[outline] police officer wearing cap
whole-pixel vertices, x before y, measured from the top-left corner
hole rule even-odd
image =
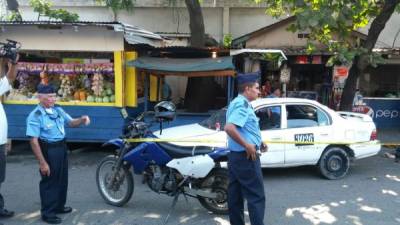
[[[264,225],[265,197],[263,182],[263,178],[259,156],[259,151],[266,151],[267,147],[262,142],[258,119],[250,103],[253,100],[257,99],[260,93],[258,81],[260,76],[258,72],[249,74],[238,74],[237,79],[239,94],[229,105],[226,116],[226,124],[224,129],[228,135],[228,147],[230,151],[228,158],[229,179],[230,179],[228,190],[228,199],[229,217],[231,225],[244,225],[244,199],[247,199],[250,220],[252,225]]]
[[[58,224],[62,222],[61,218],[55,214],[69,213],[72,211],[72,207],[65,206],[67,194],[68,180],[67,146],[65,140],[65,132],[64,125],[66,124],[71,127],[76,127],[82,124],[87,125],[91,122],[87,115],[77,118],[73,118],[68,114],[59,106],[55,105],[56,97],[55,89],[51,85],[38,84],[38,92],[39,104],[29,115],[27,119],[27,128],[26,135],[30,137],[30,145],[39,163],[41,178],[39,186],[40,190],[41,208],[41,217],[43,221],[52,224]]]

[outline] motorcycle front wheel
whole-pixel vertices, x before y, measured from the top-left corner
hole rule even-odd
[[[216,214],[228,214],[228,191],[229,177],[227,169],[221,168],[217,169],[213,169],[209,175],[202,181],[201,185],[201,189],[213,193],[215,193],[217,197],[215,198],[197,197],[202,206]]]
[[[128,169],[122,166],[119,171],[116,171],[116,164],[118,159],[114,156],[107,156],[100,162],[97,168],[96,173],[96,181],[98,189],[102,197],[106,202],[108,204],[119,207],[125,205],[129,201],[132,196],[134,188],[134,182],[132,174]],[[115,175],[114,179],[111,178]]]

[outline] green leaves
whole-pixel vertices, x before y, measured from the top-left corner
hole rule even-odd
[[[232,34],[225,34],[223,37],[223,47],[228,48],[232,47],[231,46],[232,41],[233,39]]]
[[[11,14],[7,16],[6,20],[9,21],[22,21],[22,17],[20,13],[18,12],[13,11],[12,13],[11,11]]]
[[[134,9],[135,1],[136,0],[96,0],[94,1],[100,4],[104,4],[107,7],[111,8],[114,11],[112,12],[116,12],[120,10],[124,10],[131,11]]]
[[[287,28],[288,31],[295,32],[305,32],[310,33],[308,43],[322,43],[330,52],[334,53],[331,62],[338,63],[342,63],[346,64],[350,62],[357,56],[365,52],[361,48],[359,42],[355,41],[353,31],[366,26],[381,12],[382,2],[374,0],[282,0],[253,0],[257,3],[262,3],[266,5],[266,13],[274,17],[280,17],[286,15],[291,15],[296,16],[296,21]],[[307,44],[307,52],[311,52],[315,50],[315,45]],[[371,63],[377,58],[372,56]],[[400,13],[400,6],[397,7]]]
[[[29,5],[33,8],[34,12],[38,12],[39,16],[40,19],[40,16],[44,16],[48,17],[52,19],[60,20],[64,22],[75,22],[79,20],[79,16],[75,13],[71,13],[63,9],[51,9],[52,5],[50,1],[44,0],[29,0]]]

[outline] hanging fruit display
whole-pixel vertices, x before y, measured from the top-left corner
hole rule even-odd
[[[71,98],[74,88],[71,84],[70,76],[68,75],[61,74],[60,76],[61,84],[59,89],[58,92],[57,92],[60,97],[62,97],[63,100],[68,100]]]
[[[93,90],[94,95],[97,97],[101,96],[101,95],[103,91],[103,78],[99,73],[95,73],[93,76],[92,81],[92,85],[91,90]]]
[[[22,101],[36,99],[36,89],[38,84],[51,85],[56,88],[57,95],[58,100],[66,102],[70,101],[81,102],[109,103],[115,101],[114,88],[113,63],[75,64],[37,63],[32,63],[20,62],[17,78],[18,83],[17,88],[13,89],[7,99],[8,100],[15,100]]]

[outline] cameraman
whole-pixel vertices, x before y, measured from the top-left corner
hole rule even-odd
[[[17,71],[17,67],[18,55],[17,59],[13,61],[9,59],[5,58],[0,58],[0,98],[2,98],[5,93],[11,90],[12,86],[11,85],[16,77]],[[8,128],[6,116],[2,105],[0,100],[0,186],[4,182],[5,178],[6,162],[6,154],[7,132]],[[14,211],[9,211],[4,208],[4,200],[2,195],[0,193],[0,217],[11,217],[14,215]]]

